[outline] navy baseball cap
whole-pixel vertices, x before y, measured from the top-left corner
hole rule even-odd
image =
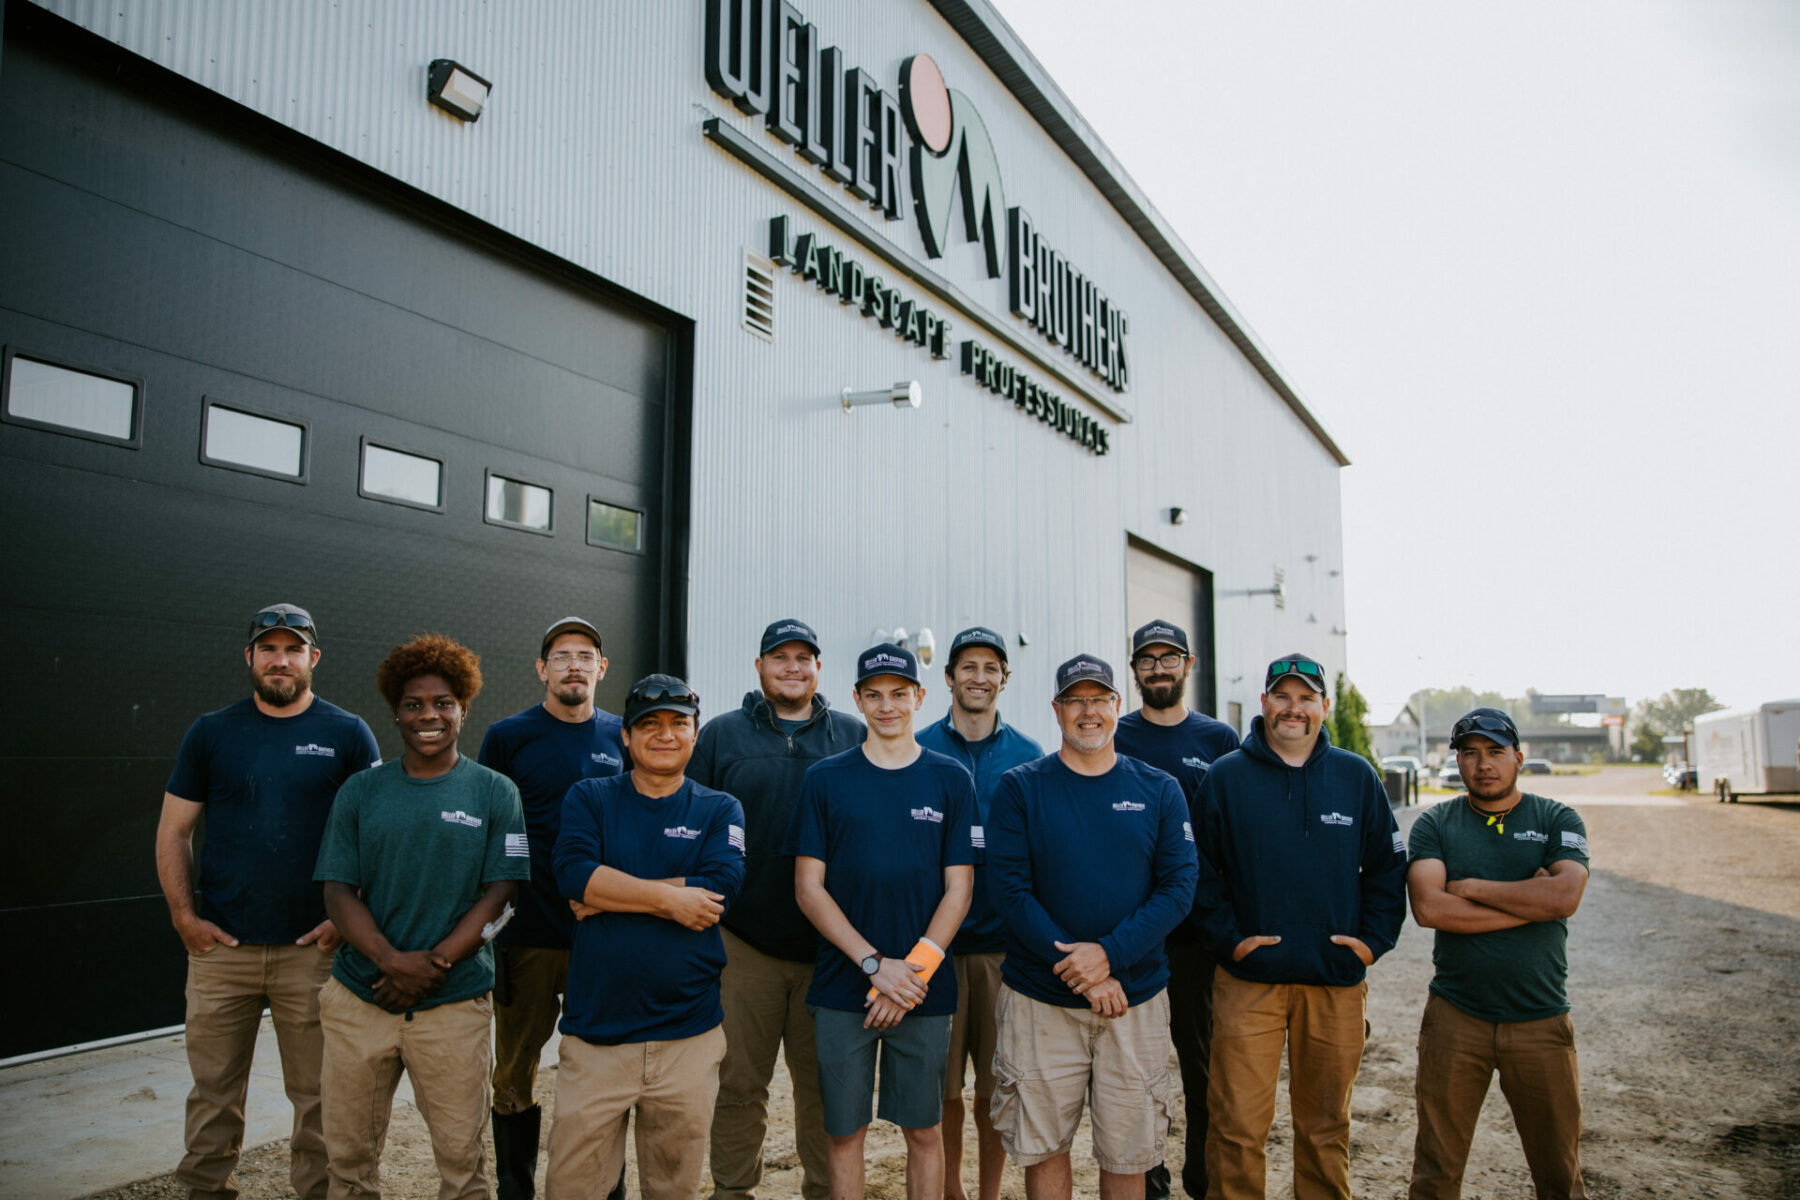
[[[1266,694],[1281,679],[1291,675],[1299,678],[1315,691],[1322,694],[1326,691],[1324,667],[1315,660],[1305,655],[1296,653],[1286,655],[1271,662],[1267,668],[1263,690]]]
[[[635,683],[626,699],[622,720],[627,729],[646,716],[662,710],[697,717],[699,712],[699,696],[685,681],[671,675],[657,673],[649,675]]]
[[[917,658],[910,650],[891,643],[883,643],[870,648],[859,655],[855,683],[856,687],[874,676],[892,675],[905,679],[917,686],[921,683],[918,672]]]
[[[1060,698],[1071,686],[1084,681],[1097,682],[1116,695],[1118,691],[1111,666],[1104,661],[1093,656],[1080,654],[1061,664],[1056,671],[1056,697]]]
[[[286,628],[299,635],[307,644],[318,647],[318,638],[315,623],[308,611],[293,604],[279,603],[260,609],[251,620],[246,644],[252,644],[262,635],[275,629]]]
[[[1170,622],[1160,619],[1154,619],[1135,630],[1132,636],[1132,654],[1134,658],[1147,646],[1161,644],[1173,646],[1185,655],[1190,653],[1186,631]]]
[[[1449,745],[1454,749],[1460,748],[1460,744],[1469,737],[1478,736],[1486,738],[1499,745],[1510,745],[1517,749],[1520,741],[1517,728],[1511,717],[1502,710],[1490,707],[1477,707],[1459,719],[1453,727]]]
[[[546,630],[542,640],[539,657],[543,658],[547,656],[555,640],[564,633],[577,633],[590,639],[594,644],[596,653],[602,653],[603,649],[601,635],[593,625],[582,618],[570,616],[556,621]]]
[[[790,641],[802,642],[811,648],[815,657],[822,654],[817,634],[809,625],[796,619],[780,619],[765,627],[760,643],[759,656],[765,655],[778,646]]]
[[[999,634],[989,628],[977,626],[962,631],[955,635],[950,647],[946,666],[947,670],[954,668],[959,652],[970,647],[983,647],[993,650],[1003,663],[1008,663],[1008,658],[1004,640]]]

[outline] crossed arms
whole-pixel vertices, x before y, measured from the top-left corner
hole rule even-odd
[[[1475,934],[1517,927],[1533,922],[1563,919],[1573,915],[1579,906],[1589,874],[1586,865],[1571,859],[1558,860],[1525,880],[1507,882],[1470,878],[1449,881],[1446,865],[1442,859],[1428,858],[1413,860],[1407,873],[1407,887],[1414,917],[1419,926],[1463,934]]]

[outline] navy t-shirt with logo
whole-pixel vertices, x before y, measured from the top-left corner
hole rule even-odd
[[[305,712],[289,717],[268,717],[249,697],[195,720],[183,740],[165,791],[206,808],[204,835],[199,857],[199,914],[247,945],[290,944],[326,919],[321,890],[312,873],[334,797],[348,776],[380,762],[374,734],[361,718],[315,696]]]
[[[1211,762],[1238,748],[1239,738],[1229,725],[1200,713],[1190,711],[1182,723],[1174,726],[1157,725],[1146,720],[1140,709],[1119,718],[1114,741],[1116,751],[1138,759],[1171,775],[1176,779],[1191,807]]]
[[[562,721],[539,704],[490,725],[477,756],[480,764],[509,777],[519,790],[529,837],[532,876],[514,900],[515,915],[498,937],[501,942],[512,945],[569,949],[575,929],[574,915],[556,888],[552,858],[560,830],[564,799],[571,787],[581,779],[615,777],[625,769],[620,717],[597,709],[590,720],[575,722]]]
[[[825,864],[825,887],[851,925],[885,957],[904,958],[925,933],[944,893],[944,867],[975,864],[975,784],[967,770],[953,759],[925,748],[910,765],[897,769],[878,768],[859,747],[815,762],[807,771],[782,852],[819,859]],[[821,935],[808,1004],[840,1011],[863,1012],[870,983],[858,965]],[[946,958],[929,982],[927,996],[914,1011],[917,1015],[954,1015],[958,1002],[950,947],[946,946]]]

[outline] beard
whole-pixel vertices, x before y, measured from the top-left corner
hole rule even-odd
[[[559,703],[569,708],[578,708],[587,702],[592,694],[585,680],[577,682],[565,682],[554,687],[552,693]]]
[[[1473,779],[1464,779],[1464,786],[1469,795],[1476,800],[1486,802],[1503,801],[1511,795],[1517,783],[1517,775],[1510,779],[1501,780],[1485,785],[1479,784]]]
[[[1138,688],[1144,707],[1161,710],[1172,708],[1181,703],[1185,687],[1186,673],[1172,681],[1138,682]]]
[[[310,668],[296,668],[290,673],[279,674],[259,673],[252,668],[251,672],[253,689],[258,698],[273,707],[282,708],[294,703],[300,696],[310,689],[312,674]]]

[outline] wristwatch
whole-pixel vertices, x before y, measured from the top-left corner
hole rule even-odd
[[[861,960],[860,966],[864,974],[872,977],[879,971],[882,961],[882,956],[879,952],[875,952]]]

